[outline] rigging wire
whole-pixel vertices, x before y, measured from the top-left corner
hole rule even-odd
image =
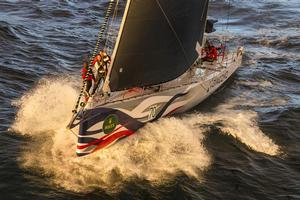
[[[115,5],[114,11],[111,21],[109,28],[107,32],[107,39],[110,36],[111,39],[113,34],[111,34],[114,24],[116,21],[118,14],[118,12],[119,0],[117,0],[117,1]],[[104,46],[104,50],[105,48],[107,53],[108,52],[111,56],[112,53],[111,50],[113,49],[109,47],[109,41],[110,40],[106,39],[106,42]]]
[[[182,43],[179,38],[179,37],[172,24],[164,10],[161,5],[159,1],[160,0],[156,0],[157,3],[165,18],[170,28],[174,34],[184,54],[185,58],[188,64],[188,59],[187,54]]]
[[[227,32],[228,34],[229,30],[228,32],[229,28],[230,14],[231,4],[231,0],[226,0],[228,1],[227,12],[227,16],[226,14],[221,18],[225,18],[226,16],[226,22],[225,19],[222,19],[223,23],[222,24],[222,32],[226,33],[224,32]],[[226,47],[227,38],[225,34],[220,38],[224,38],[222,40],[224,43]]]
[[[180,39],[172,24],[164,10],[161,5],[159,1],[160,0],[156,0],[156,4],[157,3],[165,18],[170,28],[174,34],[183,52],[185,59],[188,65],[188,62],[189,64],[188,59],[187,52],[186,52],[182,43],[180,40]],[[202,83],[201,86],[206,92],[209,89],[205,87],[204,86]],[[208,4],[208,0],[207,0],[205,4],[205,6],[209,6],[206,4]],[[202,18],[206,11],[204,10],[202,14]]]
[[[99,50],[99,48],[100,44],[103,39],[103,36],[107,27],[108,22],[112,11],[115,0],[110,0],[108,8],[107,8],[103,23],[101,24],[99,28],[100,30],[98,33],[98,38],[91,58],[88,66],[86,76],[83,82],[83,85],[81,89],[80,94],[76,103],[75,107],[72,112],[75,114],[76,114],[82,97],[87,83],[88,78],[90,75],[90,71],[92,64],[93,61]]]
[[[231,0],[228,0],[227,14],[226,29],[225,27],[227,34],[229,34],[229,30],[228,32],[229,28],[230,15],[231,5]],[[223,37],[224,39],[224,44],[225,48],[224,51],[226,51],[229,36],[224,35]],[[226,66],[227,68],[228,64],[228,61],[227,59],[225,67]],[[223,26],[224,28],[224,25]]]
[[[227,15],[228,13],[227,18],[226,30],[228,30],[229,26],[230,15],[231,7],[231,0],[228,0],[229,4],[228,2],[228,12]]]

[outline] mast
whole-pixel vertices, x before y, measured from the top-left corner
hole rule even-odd
[[[115,56],[117,52],[122,36],[123,31],[125,22],[127,18],[128,12],[130,6],[131,0],[127,0],[126,6],[124,12],[120,27],[120,29],[118,33],[118,35],[115,46],[113,52],[111,56],[111,63],[109,68],[108,71],[105,82],[104,81],[103,91],[106,92],[110,92],[110,88],[109,86],[110,80],[109,78],[111,73],[112,67],[115,61]]]

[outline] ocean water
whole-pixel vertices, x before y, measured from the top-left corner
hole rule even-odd
[[[81,86],[80,71],[83,56],[93,49],[97,35],[98,28],[103,19],[108,1],[77,0],[39,1],[0,0],[0,175],[0,199],[210,199],[300,199],[300,22],[300,2],[296,0],[266,0],[262,1],[220,0],[210,1],[209,15],[218,20],[217,31],[210,37],[227,39],[229,46],[242,45],[246,48],[242,66],[230,80],[215,94],[194,109],[181,115],[160,120],[145,127],[136,134],[101,152],[78,159],[75,154],[76,137],[65,129]]]

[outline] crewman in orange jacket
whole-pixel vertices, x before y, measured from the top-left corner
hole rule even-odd
[[[104,81],[108,72],[108,67],[111,61],[111,60],[110,56],[106,55],[108,54],[102,50],[101,50],[97,56],[94,59],[92,63],[92,66],[95,66],[96,62],[98,64],[97,68],[98,72],[98,75],[95,82],[95,87],[93,89],[92,93],[93,95],[96,91],[100,83]]]
[[[110,64],[111,60],[110,56],[106,55],[108,54],[102,50],[99,53],[94,59],[92,63],[93,67],[97,62],[101,67],[104,63],[107,67],[108,64]]]

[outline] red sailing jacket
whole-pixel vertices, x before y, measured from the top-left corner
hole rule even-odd
[[[85,80],[88,70],[84,67],[82,69],[82,79]],[[87,79],[88,80],[94,80],[92,73],[90,73]]]
[[[214,47],[212,47],[208,50],[207,54],[207,58],[215,60],[217,60],[218,56],[218,52],[216,48]]]

